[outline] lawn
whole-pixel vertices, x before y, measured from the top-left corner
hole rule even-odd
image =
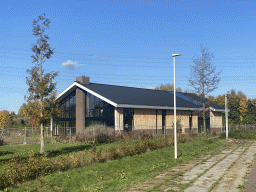
[[[178,159],[174,160],[174,147],[172,146],[132,156],[125,157],[118,159],[102,163],[97,163],[61,172],[55,172],[37,179],[21,183],[15,186],[11,186],[6,189],[8,191],[89,191],[119,191],[129,186],[133,183],[139,183],[144,181],[161,171],[177,165],[181,164],[210,151],[215,150],[220,146],[226,143],[224,139],[217,138],[209,140],[207,138],[212,136],[199,136],[195,139],[185,143],[178,143]],[[86,151],[93,146],[92,144],[74,143],[55,143],[53,144],[47,143],[45,147],[47,154],[50,158],[55,158],[62,153],[69,153],[74,151],[81,152]],[[1,146],[0,155],[1,166],[14,155],[16,156],[21,155],[25,158],[29,156],[29,150],[34,149],[36,153],[39,153],[40,145],[17,145],[13,146]],[[97,147],[101,148],[104,151],[107,147],[114,146],[117,148],[125,142],[116,142],[114,143],[102,144]],[[134,145],[136,141],[130,141],[126,144]]]

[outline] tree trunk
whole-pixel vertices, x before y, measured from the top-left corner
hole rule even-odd
[[[43,124],[41,124],[41,145],[40,152],[41,154],[45,153],[44,140],[44,135]]]
[[[201,132],[206,132],[206,128],[205,115],[205,101],[203,98],[203,131]]]
[[[41,154],[45,153],[44,140],[44,134],[43,125],[41,122],[41,143],[40,152]],[[41,49],[40,51],[40,83],[42,83],[42,64],[41,53]],[[42,89],[40,95],[41,111],[41,117],[43,117],[42,108],[42,101],[43,97],[42,99],[43,94],[42,93]],[[40,45],[41,47],[42,42],[41,40]]]

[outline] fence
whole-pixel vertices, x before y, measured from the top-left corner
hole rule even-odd
[[[151,134],[152,136],[161,135],[165,135],[174,134],[174,128],[170,126],[170,127],[163,126],[159,127],[142,125],[140,126],[133,127],[129,126],[119,127],[110,126],[106,127],[102,126],[98,126],[83,128],[80,129],[75,127],[63,127],[53,128],[53,135],[66,135],[66,136],[70,135],[81,134],[81,131],[78,133],[78,129],[79,130],[83,130],[83,134],[94,137],[98,134],[100,133],[109,134],[131,134],[129,135],[136,134]],[[200,128],[192,127],[177,127],[177,132],[178,134],[195,133],[202,133],[202,126],[198,127]],[[225,130],[225,126],[219,127],[212,127],[206,126],[206,133],[211,134],[214,132],[221,132]]]
[[[246,131],[256,131],[256,125],[250,124],[247,124],[243,125],[229,125],[229,131],[241,130]]]
[[[108,135],[112,135],[112,136],[125,134],[129,135],[133,137],[140,135],[150,135],[154,137],[158,135],[163,135],[163,136],[167,135],[174,134],[174,130],[173,127],[160,127],[141,125],[142,126],[133,127],[125,126],[124,128],[120,127],[108,126],[109,127],[99,126],[89,127],[84,130],[83,134],[90,140],[95,140],[96,137],[103,134]],[[31,144],[40,143],[40,128],[26,127],[20,128],[0,128],[0,144]],[[44,127],[44,136],[65,136],[70,141],[73,136],[77,134],[77,135],[82,134],[76,131],[80,130],[75,127],[53,127],[52,133],[49,127]],[[177,134],[192,133],[202,133],[202,124],[198,127],[192,127],[194,128],[186,127],[177,127]],[[239,130],[250,131],[256,131],[256,125],[229,125],[229,131]],[[214,127],[206,126],[206,131],[204,132],[208,134],[212,134],[215,132],[225,132],[226,130],[225,125],[221,127]]]
[[[1,128],[0,131],[0,138],[1,144],[34,144],[40,142],[40,138],[41,130],[40,128],[30,127],[22,127],[20,128]],[[50,129],[49,127],[45,127],[44,130],[44,135],[46,136],[50,136],[51,134]]]

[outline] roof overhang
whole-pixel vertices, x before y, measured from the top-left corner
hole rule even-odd
[[[217,109],[210,107],[210,110],[217,112],[225,112],[225,109]],[[231,112],[229,111],[231,110],[227,109],[228,112]]]
[[[60,100],[70,93],[72,91],[76,89],[76,87],[78,87],[85,91],[90,93],[91,94],[92,94],[108,103],[114,106],[118,105],[117,104],[106,98],[91,90],[87,88],[76,82],[75,82],[72,84],[62,92],[56,97],[56,100]]]

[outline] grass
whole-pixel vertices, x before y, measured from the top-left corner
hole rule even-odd
[[[181,164],[210,151],[215,149],[225,143],[225,140],[217,139],[212,139],[210,143],[206,138],[210,136],[198,136],[197,139],[184,143],[178,143],[178,159],[174,160],[174,146],[164,148],[138,155],[131,156],[109,161],[104,163],[98,163],[62,172],[53,173],[37,179],[35,180],[21,183],[15,186],[8,187],[7,191],[40,191],[66,191],[119,191],[133,184],[140,183],[162,171],[174,166]],[[61,144],[56,143],[54,144],[46,144],[47,153],[53,154],[52,158],[60,152],[68,153],[72,151],[85,151],[93,145],[79,143]],[[1,150],[4,154],[0,156],[0,160],[8,160],[12,155],[17,153],[21,154],[25,157],[28,157],[30,149],[36,149],[35,152],[39,152],[39,145],[27,145],[18,147],[12,146],[4,146]],[[103,144],[98,146],[103,150],[111,146],[119,147],[123,142],[117,142],[115,143]],[[129,141],[130,145],[134,145],[136,141]]]

